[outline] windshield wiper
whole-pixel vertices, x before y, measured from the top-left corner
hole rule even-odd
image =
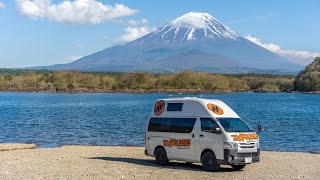
[[[237,130],[232,132],[254,132],[254,130],[246,130],[248,131],[244,130]]]

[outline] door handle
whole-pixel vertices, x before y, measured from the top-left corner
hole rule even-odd
[[[192,134],[192,138],[194,138],[194,134]]]
[[[201,134],[200,137],[204,137],[205,136]]]

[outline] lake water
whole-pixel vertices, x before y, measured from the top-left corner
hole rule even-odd
[[[143,146],[144,142],[143,135],[147,118],[156,99],[163,98],[185,96],[209,98],[216,98],[224,101],[254,128],[260,123],[266,130],[259,134],[261,142],[261,148],[265,150],[288,151],[298,151],[320,153],[320,95],[314,94],[276,94],[242,93],[220,94],[189,95],[161,94],[124,94],[120,93],[112,94],[77,94],[23,93],[0,93],[0,143],[9,142],[22,142],[35,143],[42,147],[55,147],[67,144],[96,145],[134,145]]]

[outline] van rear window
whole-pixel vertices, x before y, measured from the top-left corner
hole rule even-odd
[[[165,132],[184,133],[191,133],[193,129],[194,125],[196,121],[196,118],[151,118],[149,122],[148,131],[161,132]]]
[[[183,103],[168,103],[167,110],[168,111],[182,111],[182,109]]]

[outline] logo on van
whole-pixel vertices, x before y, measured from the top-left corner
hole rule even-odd
[[[256,134],[248,134],[240,133],[239,135],[235,134],[236,135],[231,135],[232,138],[233,136],[233,141],[238,141],[242,142],[241,141],[243,142],[245,140],[249,140],[249,141],[254,139],[258,139],[258,135]]]
[[[214,104],[209,103],[207,106],[209,110],[218,115],[222,115],[224,113],[222,109],[218,106]]]
[[[163,145],[169,147],[177,146],[175,147],[180,148],[186,147],[189,148],[189,147],[191,144],[191,140],[189,139],[172,139],[168,140],[163,140]]]
[[[161,115],[163,112],[165,108],[165,102],[163,100],[159,100],[159,102],[158,100],[154,106],[154,114],[157,116]]]

